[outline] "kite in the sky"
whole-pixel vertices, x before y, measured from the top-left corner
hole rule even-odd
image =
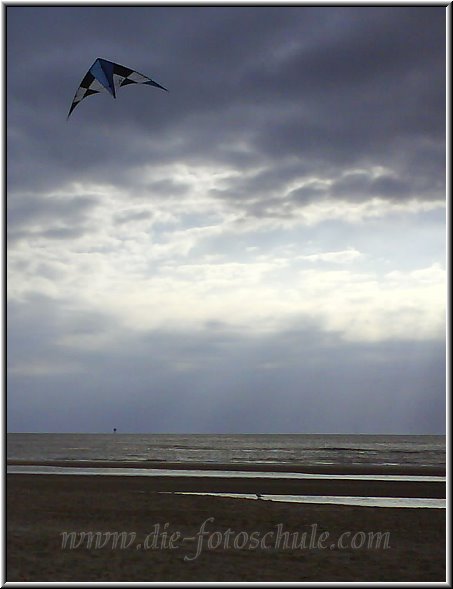
[[[157,87],[167,91],[167,89],[151,79],[138,72],[124,66],[99,58],[98,58],[89,69],[82,81],[74,97],[68,116],[69,117],[77,105],[86,97],[100,92],[107,91],[116,99],[116,90],[121,87],[131,84],[145,84]]]

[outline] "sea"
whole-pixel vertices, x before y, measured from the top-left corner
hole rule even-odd
[[[303,464],[309,466],[335,466],[354,465],[379,466],[446,467],[446,438],[442,435],[368,435],[318,434],[242,434],[238,435],[222,434],[125,434],[116,432],[109,434],[11,433],[7,435],[7,460],[36,462],[55,461],[113,461],[117,462],[144,461],[154,461],[162,463],[204,463],[229,465],[237,463],[268,464]]]

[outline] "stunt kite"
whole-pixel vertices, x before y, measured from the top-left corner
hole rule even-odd
[[[75,95],[67,119],[77,105],[86,97],[97,93],[107,91],[116,99],[116,89],[131,84],[144,84],[157,87],[167,91],[167,89],[151,79],[138,72],[124,66],[99,58],[98,58],[89,69],[82,81]]]

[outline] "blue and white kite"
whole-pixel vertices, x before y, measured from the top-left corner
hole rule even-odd
[[[89,69],[82,81],[74,97],[68,116],[69,117],[77,105],[86,97],[100,92],[107,91],[116,99],[116,90],[121,87],[131,84],[145,84],[157,87],[166,91],[168,90],[151,79],[138,72],[124,66],[99,58],[98,58]]]

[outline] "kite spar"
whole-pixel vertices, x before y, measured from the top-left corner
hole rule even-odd
[[[115,99],[117,89],[130,84],[144,84],[154,86],[162,89],[168,92],[168,90],[150,78],[136,71],[126,67],[101,58],[97,58],[84,77],[75,95],[69,111],[68,118],[79,103],[88,96],[102,92],[109,92]]]

